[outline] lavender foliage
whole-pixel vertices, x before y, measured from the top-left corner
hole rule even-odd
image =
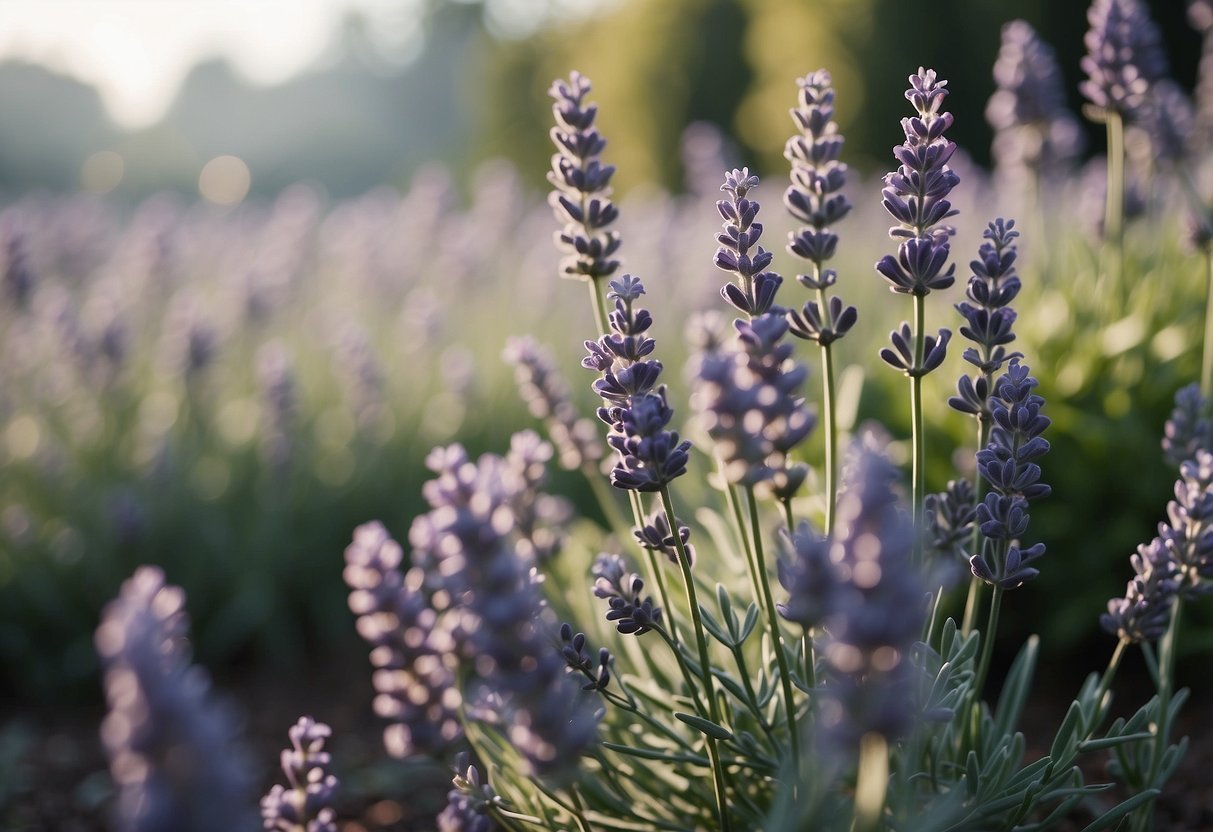
[[[329,771],[331,756],[324,748],[326,740],[331,736],[331,729],[327,724],[317,722],[309,716],[303,716],[287,731],[292,746],[281,753],[281,767],[291,788],[276,783],[261,801],[261,811],[265,829],[274,832],[336,832],[337,828],[333,806],[339,780]]]
[[[114,828],[126,832],[160,832],[221,829],[248,830],[257,828],[248,760],[238,738],[234,716],[214,698],[206,671],[190,663],[189,623],[183,590],[167,584],[159,567],[143,566],[123,583],[118,597],[106,606],[94,640],[104,668],[104,686],[109,708],[100,732],[118,793],[113,820]]]

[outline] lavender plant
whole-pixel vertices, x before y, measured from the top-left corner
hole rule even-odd
[[[941,222],[955,214],[947,197],[960,179],[947,164],[957,146],[943,135],[953,122],[953,115],[940,109],[947,94],[946,81],[939,81],[934,71],[921,68],[909,78],[911,87],[904,93],[915,109],[917,115],[901,119],[906,141],[893,150],[900,167],[884,177],[883,204],[896,223],[889,231],[891,239],[900,240],[897,258],[887,255],[876,264],[876,271],[890,283],[890,291],[912,295],[914,306],[914,326],[905,323],[891,334],[893,349],[882,349],[881,359],[910,378],[912,430],[912,504],[916,529],[922,527],[925,486],[925,447],[921,379],[942,364],[952,331],[940,328],[937,338],[925,335],[925,298],[931,291],[945,289],[954,283],[954,266],[945,266],[950,250],[948,239],[955,230]]]
[[[996,701],[987,697],[1005,592],[1031,592],[1045,544],[1026,545],[1033,502],[1051,495],[1040,460],[1049,447],[1043,388],[1008,345],[1026,343],[1011,305],[1020,290],[1013,222],[997,220],[987,228],[960,311],[969,370],[951,403],[977,420],[977,449],[944,493],[926,497],[922,378],[944,363],[950,331],[925,334],[925,296],[950,286],[951,154],[945,83],[920,69],[906,95],[915,107],[882,194],[899,250],[876,265],[894,291],[914,298],[914,322],[902,325],[881,357],[911,379],[911,484],[907,495],[879,427],[864,429],[848,451],[838,491],[827,473],[823,528],[814,528],[795,495],[811,481],[798,449],[816,423],[787,332],[828,345],[850,329],[858,313],[825,293],[833,284],[834,226],[847,212],[828,74],[803,78],[788,155],[795,171],[785,200],[799,222],[789,251],[811,265],[801,282],[819,295],[795,313],[778,305],[775,254],[762,248],[756,178],[747,167],[726,172],[715,263],[731,276],[721,295],[740,315],[731,332],[702,341],[691,399],[704,441],[684,441],[661,360],[641,280],[614,272],[621,241],[586,78],[554,83],[557,152],[552,173],[564,272],[590,284],[599,333],[584,344],[611,461],[600,499],[606,524],[572,521],[565,503],[546,493],[545,468],[557,452],[566,467],[599,479],[597,439],[536,341],[518,340],[507,347],[525,396],[557,450],[531,431],[515,434],[506,453],[473,457],[458,443],[441,444],[427,459],[426,510],[413,521],[405,548],[379,522],[360,526],[346,551],[344,576],[357,632],[368,642],[386,750],[395,757],[429,756],[453,765],[455,777],[437,828],[455,829],[1049,829],[1080,816],[1091,829],[1147,825],[1151,806],[1185,750],[1173,741],[1184,692],[1176,688],[1175,657],[1182,608],[1197,603],[1213,573],[1213,458],[1206,449],[1208,413],[1197,391],[1184,392],[1166,439],[1181,476],[1159,536],[1130,559],[1134,579],[1099,620],[1118,642],[1104,671],[1085,680],[1045,753],[1030,757],[1020,726],[1032,685],[1040,641],[1031,637],[1007,671]],[[187,675],[180,594],[164,587],[162,574],[140,571],[97,631],[115,707],[106,731],[125,808],[151,787],[130,773],[153,771],[114,725],[164,728],[153,706],[133,717],[131,689],[153,702]],[[305,718],[293,728],[282,766],[290,787],[276,786],[261,804],[267,828],[331,829],[332,779],[325,727]],[[1123,654],[1136,644],[1153,668],[1159,694],[1129,716],[1111,720],[1111,695]],[[946,617],[944,562],[959,562],[993,592],[989,616],[979,625],[974,600],[961,623]],[[298,400],[285,353],[265,379],[266,432],[292,435]],[[180,799],[211,801],[241,769],[192,768]],[[185,685],[184,710],[210,727],[202,739],[231,738],[196,687]],[[407,321],[435,326],[429,301],[417,298]],[[677,598],[664,585],[666,569],[676,568],[684,592]],[[715,463],[714,490],[695,487],[700,472]],[[1107,753],[1106,772],[1080,763],[1083,756]],[[632,517],[611,509],[625,491]],[[833,421],[829,383],[822,402]]]
[[[806,225],[789,234],[788,251],[810,263],[812,273],[798,275],[797,280],[816,294],[816,300],[807,301],[800,311],[789,310],[787,317],[792,335],[818,343],[821,349],[825,446],[826,531],[833,529],[838,426],[835,405],[835,374],[832,344],[846,335],[858,320],[857,310],[836,296],[828,297],[827,292],[837,281],[837,273],[824,265],[835,254],[838,238],[831,228],[850,212],[850,203],[840,191],[845,183],[847,166],[838,159],[844,141],[833,118],[834,93],[831,76],[823,69],[799,79],[799,106],[791,110],[792,119],[801,132],[787,141],[783,155],[791,162],[792,185],[785,191],[784,202],[792,216]]]

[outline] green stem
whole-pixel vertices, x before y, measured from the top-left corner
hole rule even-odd
[[[690,569],[690,561],[680,536],[675,532],[674,538],[697,643],[701,668],[701,673],[711,721],[720,724],[719,706],[715,695],[705,631],[702,620],[693,576]],[[712,736],[704,736],[713,772],[719,828],[725,832],[732,828],[728,812],[725,778],[716,741]],[[676,516],[668,485],[662,485],[660,492],[664,510],[671,528],[676,530]]]
[[[683,657],[681,647],[664,628],[658,625],[651,628],[659,633],[674,655],[698,714],[707,718],[711,718],[711,712],[703,703],[693,673]]]
[[[793,535],[795,531],[795,522],[790,499],[786,500],[781,500],[786,528],[789,536]]]
[[[835,395],[835,377],[833,356],[830,344],[822,344],[823,403],[825,440],[825,501],[826,507],[824,533],[828,536],[832,532],[835,520],[836,502],[837,429]],[[833,324],[831,320],[824,289],[818,289],[818,298],[822,316],[827,328],[832,328]]]
[[[975,625],[980,611],[982,590],[985,583],[972,574],[962,624],[962,635],[967,636],[971,633]],[[977,451],[985,448],[989,438],[990,420],[980,413],[977,418],[978,429],[977,436]],[[972,555],[979,554],[982,540],[979,524],[974,520],[970,546]],[[983,498],[983,479],[979,466],[974,473],[974,499],[979,504]],[[986,390],[992,390],[992,381],[991,374],[985,374]]]
[[[1167,629],[1159,642],[1158,653],[1158,711],[1154,744],[1149,776],[1145,784],[1146,788],[1158,788],[1161,784],[1157,782],[1161,771],[1162,759],[1170,742],[1171,727],[1170,709],[1174,691],[1174,674],[1178,631],[1182,608],[1182,597],[1177,596],[1173,604],[1171,616]],[[1150,799],[1138,809],[1134,817],[1134,830],[1147,830],[1153,828],[1154,799]]]
[[[986,630],[982,634],[982,652],[977,674],[972,691],[975,698],[980,699],[988,673],[993,651],[1002,598],[1005,591],[1001,586],[995,585],[993,592]]]
[[[763,604],[766,611],[779,671],[789,732],[794,779],[799,780],[799,738],[796,722],[796,709],[784,641],[770,587],[770,583],[765,565],[761,530],[756,496],[752,487],[747,489],[751,529],[753,538],[755,555],[753,564],[762,593]]]
[[[1109,661],[1108,665],[1101,677],[1094,701],[1096,706],[1096,719],[1093,719],[1088,732],[1088,737],[1092,735],[1102,721],[1100,717],[1103,711],[1103,700],[1107,694],[1128,646],[1131,642],[1126,638],[1121,638],[1118,642]]]
[[[1120,114],[1109,110],[1106,115],[1107,151],[1107,186],[1104,233],[1109,246],[1108,274],[1118,297],[1123,290],[1124,244],[1125,160],[1124,123]]]
[[[658,596],[666,617],[666,626],[675,643],[680,643],[677,625],[670,597],[667,590],[661,565],[655,551],[648,549],[644,549],[648,561],[650,574],[658,592]],[[629,490],[628,492],[635,528],[640,530],[645,525],[643,505],[639,493]],[[672,527],[677,538],[677,527]]]
[[[595,322],[600,334],[605,334],[610,331],[605,303],[603,296],[596,278],[592,278],[585,281],[588,287],[590,293]]]
[[[1204,260],[1207,276],[1205,329],[1204,327],[1200,394],[1207,399],[1213,394],[1213,247],[1206,246],[1204,250]]]
[[[915,337],[914,358],[914,372],[910,377],[913,458],[912,469],[912,509],[915,538],[913,551],[915,563],[921,564],[923,560],[923,534],[924,530],[923,511],[923,502],[925,494],[925,444],[922,399],[922,377],[919,373],[922,366],[925,347],[925,295],[914,294]]]

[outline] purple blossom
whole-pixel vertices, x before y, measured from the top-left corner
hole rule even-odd
[[[598,410],[598,417],[610,427],[606,443],[617,452],[617,462],[610,475],[612,484],[618,488],[647,492],[657,491],[685,472],[689,458],[690,442],[681,440],[677,432],[665,429],[674,415],[662,386],[656,386],[663,367],[659,361],[646,358],[654,350],[655,342],[645,334],[653,322],[650,313],[634,304],[644,293],[643,284],[631,274],[611,282],[608,297],[615,305],[608,318],[611,331],[596,341],[586,341],[587,355],[582,362],[583,366],[602,373],[592,386],[606,404]]]
[[[1182,583],[1179,591],[1186,596],[1195,596],[1212,591],[1208,582],[1213,576],[1213,453],[1200,449],[1193,458],[1180,465],[1180,476],[1175,485],[1175,498],[1167,506],[1167,523],[1159,525],[1159,537],[1175,563]]]
[[[792,345],[781,341],[789,326],[785,317],[772,313],[734,322],[738,337],[732,345],[700,356],[696,370],[697,382],[694,401],[705,427],[725,462],[725,473],[731,482],[751,486],[766,481],[789,498],[806,477],[804,469],[790,462],[789,453],[810,434],[816,424],[816,415],[807,407],[800,392],[807,377],[807,368],[794,362]]]
[[[323,747],[331,734],[330,726],[303,715],[287,732],[292,746],[281,753],[281,766],[289,784],[289,790],[278,783],[261,799],[261,810],[265,829],[274,832],[337,832],[333,805],[339,781],[329,770],[331,756]]]
[[[533,774],[570,775],[581,752],[595,740],[598,716],[594,705],[564,671],[564,661],[551,647],[551,638],[540,615],[543,605],[530,547],[520,544],[518,521],[519,496],[531,490],[537,476],[526,469],[540,463],[530,450],[534,434],[515,446],[507,459],[485,453],[474,464],[459,445],[434,451],[426,461],[437,476],[422,489],[432,511],[415,521],[409,535],[435,594],[445,599],[443,618],[449,621],[454,650],[464,663],[469,713],[498,727],[529,763]]]
[[[1081,127],[1067,108],[1063,80],[1054,51],[1025,20],[1013,20],[1002,26],[1000,50],[992,72],[997,88],[986,106],[986,119],[996,132],[992,149],[999,167],[1012,171],[1026,170],[1037,174],[1064,168],[1082,153],[1084,143]]]
[[[118,596],[105,607],[94,640],[104,668],[104,685],[109,708],[100,732],[118,793],[113,828],[130,832],[169,832],[173,830],[251,830],[257,828],[247,756],[239,743],[233,715],[212,696],[209,674],[190,663],[189,626],[182,589],[166,584],[164,574],[158,567],[142,566],[122,586]]]
[[[551,355],[530,336],[522,336],[507,340],[504,359],[515,367],[515,376],[522,398],[527,404],[532,415],[543,421],[549,437],[558,452],[559,463],[567,470],[574,470],[586,464],[593,464],[602,458],[603,451],[592,422],[588,419],[579,418],[569,396],[567,387],[556,371]]]
[[[977,512],[976,496],[971,483],[966,479],[950,480],[945,491],[928,495],[925,500],[925,515],[929,547],[939,556],[951,556],[964,555],[964,548],[971,540]]]
[[[695,547],[690,543],[691,529],[677,518],[674,520],[678,530],[677,538],[672,531],[664,510],[658,510],[649,516],[645,524],[632,531],[641,548],[663,553],[674,565],[678,564],[678,542],[680,542],[691,564],[695,563]]]
[[[1186,461],[1194,458],[1199,450],[1213,451],[1213,421],[1209,416],[1209,403],[1201,393],[1198,384],[1194,383],[1181,388],[1175,395],[1174,408],[1165,426],[1162,447],[1166,460],[1177,469]]]
[[[626,561],[618,554],[600,553],[593,566],[592,574],[594,578],[593,591],[596,597],[607,600],[609,609],[606,615],[607,620],[613,622],[620,633],[642,635],[661,623],[662,610],[654,605],[650,596],[642,596],[645,581],[637,574],[629,570]]]
[[[1016,588],[1037,575],[1039,570],[1029,565],[1044,555],[1046,546],[1038,543],[1026,549],[1021,548],[1018,541],[1026,531],[1029,519],[1028,501],[1049,495],[1051,487],[1040,481],[1041,469],[1035,460],[1049,450],[1049,443],[1041,435],[1051,421],[1040,412],[1045,402],[1034,390],[1038,385],[1027,366],[1012,359],[1007,370],[996,382],[990,402],[993,424],[988,445],[977,453],[978,469],[991,490],[977,508],[977,522],[984,539],[982,552],[970,557],[970,569],[979,579],[1006,589]]]
[[[884,455],[875,436],[869,433],[852,443],[845,463],[833,537],[822,542],[803,526],[793,538],[798,560],[784,570],[790,595],[783,614],[803,623],[820,622],[828,634],[821,647],[827,675],[820,712],[821,726],[828,741],[839,747],[853,748],[863,734],[874,730],[894,739],[910,727],[917,706],[904,693],[911,669],[908,657],[911,646],[919,636],[926,613],[926,583],[911,562],[914,531],[908,514],[899,506],[893,489],[898,473]]]
[[[561,654],[569,670],[583,675],[589,680],[581,686],[583,691],[603,691],[609,684],[611,676],[610,669],[612,658],[610,651],[604,647],[599,650],[596,664],[586,650],[586,638],[583,632],[574,633],[572,626],[563,622],[560,628]]]
[[[548,178],[554,189],[549,199],[557,219],[564,224],[556,236],[557,246],[567,254],[561,261],[561,271],[565,277],[596,281],[614,273],[619,264],[613,257],[622,243],[618,234],[608,228],[618,216],[618,210],[610,199],[610,184],[615,168],[602,162],[600,156],[606,144],[594,125],[598,107],[585,101],[591,89],[590,80],[574,71],[568,81],[560,79],[553,82],[548,94],[554,99],[553,110],[556,123],[550,133],[556,148]]]
[[[1079,84],[1080,91],[1096,107],[1116,112],[1132,120],[1138,116],[1148,97],[1150,87],[1167,73],[1167,63],[1161,36],[1146,8],[1139,0],[1094,0],[1088,10],[1087,17],[1090,28],[1084,37],[1087,53],[1080,64],[1088,77]]]
[[[989,224],[983,235],[984,241],[978,250],[978,258],[970,263],[973,272],[966,290],[966,300],[954,306],[966,321],[959,333],[977,346],[964,349],[963,359],[978,369],[974,376],[962,375],[958,384],[958,395],[949,399],[949,405],[958,411],[971,414],[984,423],[991,419],[989,401],[992,376],[1009,360],[1023,357],[1019,352],[1008,352],[1006,348],[1016,337],[1012,329],[1017,314],[1010,306],[1021,288],[1021,282],[1013,267],[1018,254],[1014,240],[1020,235],[1014,228],[1014,221],[999,218]]]
[[[726,173],[720,189],[729,195],[730,199],[717,201],[717,209],[724,221],[723,230],[715,236],[719,246],[714,257],[714,263],[718,268],[735,276],[734,281],[721,288],[721,296],[734,307],[747,316],[759,316],[773,309],[775,295],[782,281],[782,276],[766,270],[774,256],[758,244],[764,226],[756,220],[761,205],[747,195],[759,184],[759,178],[744,167]]]
[[[462,699],[456,687],[451,634],[430,604],[424,588],[425,574],[417,567],[402,573],[403,550],[378,521],[358,526],[345,553],[344,579],[350,590],[349,607],[357,617],[357,633],[372,646],[371,662],[375,669],[372,679],[376,692],[374,712],[393,723],[384,731],[384,743],[390,755],[403,759],[418,754],[440,755],[462,738],[463,731],[457,713]]]
[[[1141,545],[1130,559],[1135,575],[1128,583],[1124,597],[1110,600],[1107,606],[1108,612],[1100,616],[1101,626],[1110,633],[1133,642],[1156,641],[1163,635],[1169,623],[1173,604],[1181,585],[1181,579],[1175,562],[1163,539],[1157,536],[1151,543]]]
[[[494,832],[502,828],[493,818],[490,813],[491,808],[500,803],[501,799],[487,782],[483,782],[479,769],[471,761],[466,751],[456,756],[453,787],[448,794],[448,805],[437,817],[438,832]]]

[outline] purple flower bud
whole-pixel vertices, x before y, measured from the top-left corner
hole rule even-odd
[[[261,801],[261,811],[265,829],[280,832],[337,832],[333,804],[338,786],[338,779],[328,771],[331,759],[323,745],[332,733],[330,727],[305,715],[287,732],[292,746],[281,754],[281,766],[290,786],[289,790],[276,783]]]
[[[618,631],[622,634],[644,635],[661,622],[662,610],[654,606],[651,597],[641,597],[645,584],[638,574],[629,571],[626,563],[622,557],[616,554],[600,553],[592,569],[594,579],[593,592],[596,597],[607,600],[609,608],[606,617],[608,621],[614,622]]]

